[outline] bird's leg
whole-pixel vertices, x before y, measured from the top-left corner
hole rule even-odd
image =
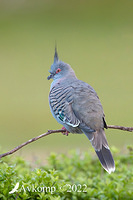
[[[66,131],[68,130],[64,127],[62,127],[62,130],[65,130],[65,132],[62,132],[62,134],[68,136],[69,131]]]

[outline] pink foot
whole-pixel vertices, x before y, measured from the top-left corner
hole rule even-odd
[[[62,130],[65,130],[65,132],[62,132],[62,134],[68,136],[69,131],[66,131],[68,130],[64,127],[62,127]]]

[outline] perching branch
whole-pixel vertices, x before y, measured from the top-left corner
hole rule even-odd
[[[61,130],[63,129],[59,130],[48,130],[48,132],[42,134],[29,140],[26,142],[25,142],[11,150],[11,151],[1,154],[0,153],[0,158],[4,157],[8,155],[12,154],[20,149],[25,146],[41,138],[51,134],[54,133],[65,132],[65,130]]]
[[[113,129],[117,129],[125,131],[133,132],[133,127],[126,127],[113,125],[109,125],[106,127]]]
[[[25,142],[18,146],[13,149],[12,150],[2,154],[0,154],[0,158],[7,156],[14,153],[23,147],[41,138],[49,135],[53,133],[62,133],[66,131],[62,129],[58,129],[60,130],[48,130],[48,132],[42,134],[29,140],[26,142]],[[109,125],[106,127],[113,129],[117,129],[127,131],[133,132],[133,127],[129,127],[117,126],[113,125]]]

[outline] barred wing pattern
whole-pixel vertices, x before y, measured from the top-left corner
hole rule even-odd
[[[80,122],[76,116],[75,115],[72,109],[73,95],[73,90],[74,90],[71,86],[67,87],[63,88],[65,87],[57,86],[55,88],[54,86],[50,92],[49,97],[49,102],[55,118],[59,119],[58,120],[61,124],[63,123],[69,125],[73,127],[77,127],[78,126]]]

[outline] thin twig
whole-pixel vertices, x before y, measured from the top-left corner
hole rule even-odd
[[[48,130],[48,132],[42,134],[29,140],[26,142],[25,142],[18,146],[13,149],[12,150],[2,154],[0,154],[0,158],[7,156],[14,153],[23,147],[41,138],[49,135],[53,133],[65,132],[66,131],[62,129],[60,130]]]
[[[25,142],[18,146],[13,149],[12,150],[2,154],[0,154],[0,158],[10,155],[14,153],[25,146],[41,138],[51,134],[54,133],[62,133],[66,131],[62,129],[58,129],[60,130],[48,130],[48,132],[42,134],[29,140],[26,142]],[[117,129],[127,131],[133,132],[133,127],[129,127],[117,126],[113,125],[109,125],[106,127],[113,129]]]
[[[133,132],[133,127],[126,127],[113,125],[109,125],[106,127],[113,129],[117,129],[125,131]]]

